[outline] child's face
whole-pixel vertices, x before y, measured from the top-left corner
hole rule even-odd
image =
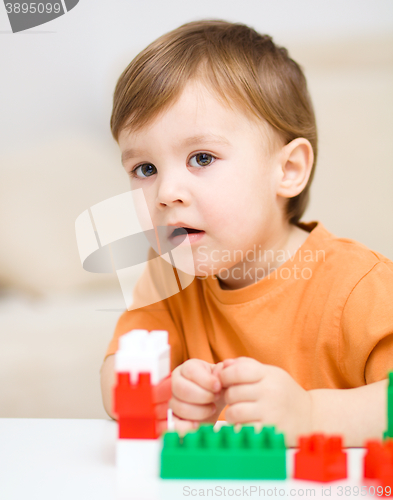
[[[179,99],[170,109],[158,116],[152,124],[136,133],[121,132],[119,138],[124,167],[130,176],[132,189],[142,188],[154,226],[176,225],[200,230],[189,235],[197,276],[213,275],[230,268],[244,258],[248,250],[253,249],[255,245],[262,250],[271,248],[283,235],[285,223],[283,215],[283,199],[276,194],[282,173],[280,154],[283,145],[277,141],[272,145],[272,134],[267,127],[253,120],[240,111],[235,111],[223,105],[201,84],[190,82]],[[130,149],[137,151],[131,156]],[[216,142],[219,135],[221,142]]]

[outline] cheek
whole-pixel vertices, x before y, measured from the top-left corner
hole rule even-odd
[[[206,195],[203,212],[205,220],[212,229],[220,229],[224,231],[227,229],[227,238],[235,237],[248,233],[253,228],[255,229],[268,216],[271,197],[267,186],[261,186],[258,179],[255,183],[248,179],[235,179],[230,182],[225,182],[220,187],[215,190],[209,191]]]
[[[233,175],[229,175],[224,178],[220,177],[216,182],[212,182],[205,186],[204,192],[205,194],[202,199],[204,206],[206,212],[212,220],[228,220],[228,216],[232,216],[239,212],[239,208],[243,205],[246,200],[250,198],[250,189],[245,180]]]

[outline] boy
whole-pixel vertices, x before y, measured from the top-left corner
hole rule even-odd
[[[317,135],[314,115],[303,72],[283,49],[245,25],[217,20],[190,22],[159,38],[138,55],[122,74],[115,89],[111,130],[121,149],[123,166],[131,177],[131,189],[142,189],[154,226],[180,226],[187,229],[197,278],[181,292],[155,304],[128,311],[120,317],[101,372],[103,399],[106,410],[111,416],[111,392],[114,379],[114,356],[119,336],[135,328],[168,330],[172,353],[172,407],[179,429],[191,428],[203,421],[215,422],[225,405],[227,422],[275,425],[285,433],[288,446],[295,446],[299,435],[317,431],[343,434],[346,446],[363,446],[365,438],[380,437],[386,428],[386,375],[393,366],[393,262],[355,241],[335,237],[318,222],[299,222],[306,207],[317,154]],[[150,264],[134,290],[134,306],[158,286],[157,270],[153,270]]]

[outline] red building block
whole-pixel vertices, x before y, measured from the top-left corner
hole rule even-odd
[[[378,493],[379,496],[393,496],[393,439],[388,439],[382,442],[378,440],[371,440],[366,442],[366,453],[364,457],[364,479],[375,479],[378,485],[383,487],[383,494]]]
[[[393,439],[388,439],[382,442],[378,440],[371,440],[366,442],[366,453],[364,457],[364,478],[376,479],[381,476],[381,475],[386,468],[387,472],[393,465]]]
[[[118,419],[119,436],[118,434],[119,439],[155,439],[159,437],[159,434],[157,428],[157,422],[155,418],[132,418],[122,417]]]
[[[333,436],[327,437],[322,434],[314,434],[309,437],[299,437],[299,450],[295,455],[294,477],[298,479],[310,480],[324,482],[347,478],[347,455],[342,448],[342,440],[341,436]]]
[[[377,440],[371,440],[366,443],[366,453],[364,457],[364,478],[371,479],[378,479],[383,471],[393,465],[393,440],[388,440],[384,442]]]
[[[118,419],[119,429],[119,438],[150,439],[158,438],[166,428],[166,420],[167,416],[168,402],[171,396],[171,380],[170,376],[163,380],[158,385],[151,385],[150,380],[150,373],[140,373],[137,384],[132,384],[130,380],[130,374],[127,372],[121,372],[117,374],[117,383],[114,388],[113,399],[113,410],[115,415]]]

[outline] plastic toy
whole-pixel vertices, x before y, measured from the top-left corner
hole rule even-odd
[[[393,439],[387,439],[382,442],[378,440],[371,440],[366,442],[366,453],[364,457],[364,478],[376,480],[379,487],[382,487],[382,495],[378,488],[378,496],[392,496],[393,490]]]
[[[154,330],[149,333],[147,330],[134,330],[119,337],[119,349],[115,355],[115,368],[116,372],[130,372],[132,382],[136,382],[139,373],[145,373],[149,372],[151,375],[151,383],[155,385],[170,374],[170,347],[168,343],[168,331]]]
[[[388,373],[388,380],[389,380],[387,392],[387,420],[388,424],[387,429],[384,433],[383,436],[384,439],[391,438],[393,438],[393,371],[392,371]]]
[[[134,330],[120,337],[119,342],[119,348],[115,356],[115,370],[117,374],[117,380],[113,392],[113,411],[118,420],[119,439],[157,439],[167,427],[167,420],[168,402],[171,397],[170,358],[170,347],[168,343],[168,332],[155,330],[149,333],[145,330]]]
[[[171,379],[168,377],[155,386],[150,383],[150,373],[140,373],[138,381],[135,385],[131,382],[129,373],[117,373],[117,384],[114,389],[114,414],[118,417],[119,439],[157,439],[166,428],[166,422],[168,406],[168,402],[171,396]]]
[[[261,432],[256,432],[252,426],[245,426],[237,433],[232,426],[223,426],[219,431],[215,432],[212,425],[203,425],[196,431],[187,432],[182,439],[177,432],[168,432],[164,434],[163,447],[161,454],[161,478],[170,479],[286,479],[286,449],[283,434],[275,432],[275,427],[264,427]]]
[[[364,457],[364,479],[375,479],[382,480],[382,482],[392,485],[393,481],[393,440],[389,439],[384,441],[374,440],[370,440],[366,442],[366,453]]]
[[[333,436],[327,437],[322,434],[314,434],[309,437],[299,437],[299,451],[295,454],[294,461],[294,478],[299,479],[326,482],[346,478],[347,476],[347,455],[342,448],[342,440],[341,436]]]

